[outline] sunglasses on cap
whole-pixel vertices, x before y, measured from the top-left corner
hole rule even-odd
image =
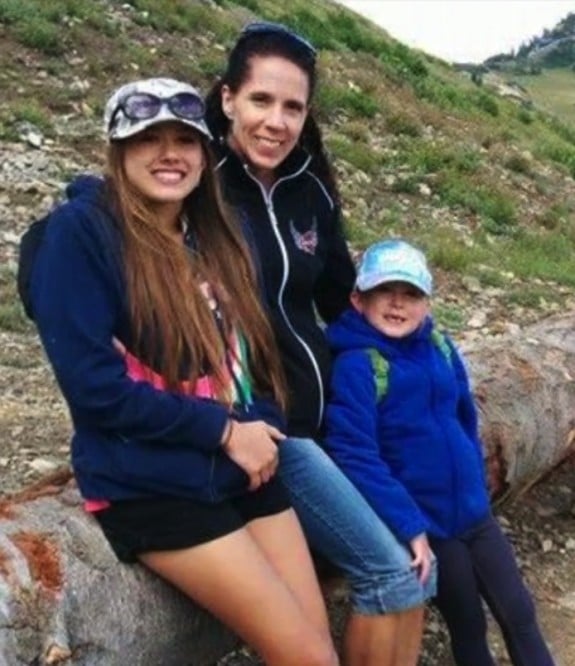
[[[110,119],[109,130],[114,127],[118,113],[122,111],[126,118],[135,121],[155,118],[161,111],[166,106],[175,117],[191,121],[197,121],[203,119],[205,112],[205,105],[203,100],[198,96],[191,93],[182,92],[167,98],[162,98],[150,93],[132,93],[120,101]]]
[[[259,34],[275,34],[285,36],[304,48],[314,61],[317,55],[317,51],[311,43],[300,35],[281,24],[270,22],[253,22],[246,25],[241,31],[238,39],[238,43],[244,39]]]

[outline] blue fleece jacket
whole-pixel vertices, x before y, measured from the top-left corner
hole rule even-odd
[[[84,179],[69,190],[71,200],[58,207],[50,216],[30,277],[30,301],[43,344],[69,408],[74,428],[72,443],[72,463],[81,492],[85,498],[112,500],[154,495],[173,495],[215,501],[247,490],[248,477],[221,449],[220,442],[229,415],[226,407],[216,401],[158,389],[145,381],[135,381],[128,376],[124,357],[115,349],[112,340],[116,337],[130,352],[132,343],[121,250],[121,234],[107,203],[104,186],[101,181]],[[236,411],[233,416],[239,420],[262,419],[281,428],[283,421],[278,409],[269,401],[255,399],[252,404]],[[153,370],[153,361],[143,359]]]
[[[450,361],[431,339],[433,324],[431,317],[415,332],[402,339],[389,338],[371,326],[363,316],[354,310],[348,310],[327,331],[329,343],[336,354],[331,385],[331,397],[326,416],[327,433],[326,446],[330,454],[400,541],[408,542],[423,531],[440,539],[456,536],[483,519],[489,512],[489,497],[486,487],[481,446],[478,434],[477,417],[465,368],[451,341],[452,354]],[[377,349],[389,363],[387,391],[378,404],[373,363],[366,349]]]

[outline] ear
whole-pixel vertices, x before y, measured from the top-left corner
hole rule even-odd
[[[221,100],[222,110],[224,114],[227,118],[232,119],[234,112],[234,96],[230,89],[228,85],[223,85],[221,89]]]
[[[363,311],[363,301],[362,294],[358,291],[354,289],[350,295],[350,300],[351,304],[355,310],[362,314]]]

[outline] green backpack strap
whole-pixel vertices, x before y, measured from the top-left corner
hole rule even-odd
[[[438,330],[434,328],[431,333],[431,339],[433,343],[440,350],[450,366],[454,365],[453,364],[452,353],[452,349],[447,340],[445,334]]]
[[[370,358],[374,373],[374,379],[376,387],[376,394],[378,403],[381,398],[385,396],[388,390],[388,385],[389,363],[387,359],[383,357],[381,353],[376,348],[369,348],[365,350]]]
[[[377,399],[378,403],[388,392],[389,378],[389,362],[376,348],[369,348],[365,350],[370,359],[373,368]],[[434,328],[431,333],[431,338],[432,342],[441,352],[450,366],[453,366],[452,349],[447,340],[445,334]]]

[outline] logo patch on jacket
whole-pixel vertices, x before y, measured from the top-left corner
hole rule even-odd
[[[310,229],[302,233],[297,230],[294,225],[293,220],[290,220],[290,231],[294,240],[296,247],[302,251],[312,255],[315,255],[316,248],[318,243],[317,224],[316,218],[314,217],[312,225]]]

